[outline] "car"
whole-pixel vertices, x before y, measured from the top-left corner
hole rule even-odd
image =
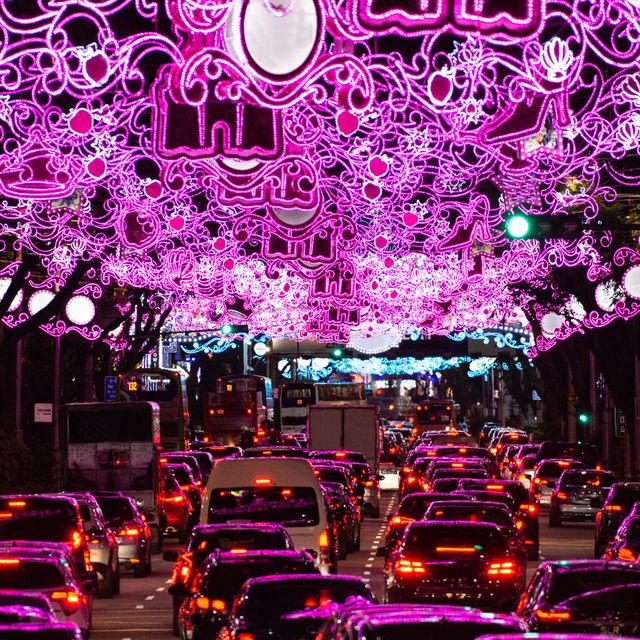
[[[515,607],[521,592],[524,579],[522,566],[517,552],[510,548],[508,539],[495,524],[480,522],[440,521],[422,521],[409,523],[396,550],[390,554],[385,567],[385,599],[389,602],[408,602],[464,604],[490,609],[506,610]]]
[[[353,473],[349,466],[336,463],[331,463],[327,464],[323,462],[319,464],[312,460],[313,469],[314,473],[320,482],[325,482],[340,483],[353,501],[355,505],[359,504],[356,495],[358,484],[357,474]]]
[[[571,469],[584,469],[586,468],[583,462],[571,459],[544,459],[536,464],[531,480],[529,493],[531,503],[537,502],[541,505],[549,506],[551,494],[556,483],[564,471]]]
[[[220,524],[233,520],[241,520],[251,522],[274,522],[284,525],[297,548],[304,548],[311,551],[323,573],[335,572],[338,567],[331,556],[332,548],[328,528],[329,524],[321,488],[308,460],[293,458],[239,458],[218,461],[209,479],[200,518],[200,524]]]
[[[215,462],[214,457],[210,452],[205,449],[201,450],[189,450],[188,454],[195,459],[199,466],[202,479],[203,479],[203,487],[205,486],[208,479],[208,477],[212,470]]]
[[[518,613],[532,631],[550,632],[595,633],[606,635],[636,635],[638,620],[638,598],[640,594],[640,567],[626,562],[603,560],[571,560],[567,561],[546,561],[541,564],[532,578],[518,606]]]
[[[204,475],[199,461],[195,452],[190,452],[178,451],[176,452],[165,452],[160,456],[159,461],[161,466],[167,464],[184,464],[188,466],[194,481],[197,487],[202,490],[206,484],[207,479]]]
[[[144,578],[151,572],[151,532],[143,516],[132,498],[118,492],[91,492],[98,503],[103,514],[108,527],[114,531],[118,542],[118,559],[120,570],[132,570],[136,578]]]
[[[177,475],[181,475],[175,468],[179,466],[188,472],[189,468],[185,465],[179,465],[165,464],[160,469],[160,474],[158,494],[158,515],[162,536],[177,536],[179,542],[184,543],[199,515],[199,511],[194,504],[194,497],[191,491],[191,500],[188,491],[194,488],[198,496],[196,505],[200,505],[200,492],[195,484],[190,484],[184,488],[179,481]]]
[[[8,589],[43,594],[50,600],[55,617],[60,622],[73,622],[79,626],[84,636],[88,636],[91,626],[91,617],[93,594],[98,585],[97,575],[93,572],[78,572],[67,544],[36,541],[17,541],[0,543],[0,589],[4,590]]]
[[[526,573],[527,551],[523,535],[516,527],[510,510],[506,505],[496,502],[486,502],[462,500],[432,501],[424,515],[424,521],[452,521],[475,522],[487,522],[495,524],[503,535],[507,538],[510,550],[522,566],[521,574],[523,581]],[[524,583],[520,586],[524,588]]]
[[[423,483],[423,490],[428,491],[432,490],[435,492],[444,490],[445,492],[455,490],[458,486],[458,481],[469,479],[489,479],[485,469],[466,468],[458,469],[447,468],[435,470],[430,476],[428,480]],[[440,489],[439,486],[444,486],[441,480],[451,480],[449,489]]]
[[[612,485],[617,481],[612,472],[593,470],[565,470],[558,480],[551,494],[549,513],[549,527],[555,527],[561,526],[563,520],[594,520],[602,504]]]
[[[318,574],[318,569],[312,556],[305,551],[256,551],[246,550],[236,552],[232,549],[228,551],[217,550],[210,554],[198,570],[189,592],[180,585],[172,585],[169,589],[170,595],[178,595],[184,598],[179,610],[178,619],[179,636],[183,640],[208,640],[215,637],[226,626],[231,607],[238,592],[247,579],[264,575],[287,574]]]
[[[0,637],[4,640],[80,640],[85,637],[79,627],[73,623],[47,622],[39,622],[41,623],[19,624],[0,624]]]
[[[459,487],[465,491],[474,490],[486,491],[490,496],[499,493],[506,493],[512,497],[513,501],[515,523],[518,530],[522,532],[528,551],[528,559],[537,560],[539,556],[539,508],[536,503],[530,501],[530,495],[521,483],[516,480],[503,480],[493,481],[466,479],[460,482]],[[488,500],[493,500],[489,496]]]
[[[173,475],[179,484],[182,491],[191,504],[193,512],[199,514],[202,503],[202,493],[201,488],[193,474],[191,467],[183,462],[174,462],[172,461],[161,466],[160,475],[164,476],[169,473]],[[194,521],[191,526],[196,523]]]
[[[72,496],[55,494],[17,495],[0,496],[0,541],[18,540],[66,543],[70,549],[77,571],[81,573],[90,570],[90,553],[84,530],[84,526],[78,502]]]
[[[243,640],[252,637],[266,638],[271,637],[280,640],[298,640],[302,638],[314,638],[325,620],[331,615],[334,607],[355,599],[364,604],[376,601],[369,587],[363,579],[353,576],[277,575],[249,579],[244,585],[237,596],[229,618],[228,635],[220,634],[232,640]]]
[[[403,535],[405,529],[408,524],[417,520],[421,520],[429,507],[434,501],[453,500],[461,500],[465,499],[458,496],[451,496],[450,494],[429,492],[431,493],[411,493],[406,495],[400,503],[396,512],[389,516],[385,533],[385,551],[387,555],[393,551]],[[472,498],[465,498],[469,500]]]
[[[236,524],[231,523],[218,525],[197,525],[192,531],[183,553],[173,549],[163,552],[163,559],[174,563],[171,581],[173,585],[180,585],[173,589],[172,603],[173,617],[173,634],[178,636],[178,615],[179,609],[186,595],[190,590],[199,568],[209,555],[216,550],[242,552],[239,550],[294,550],[293,542],[285,528],[280,525],[264,523],[248,523]]]
[[[56,622],[54,613],[48,613],[39,608],[21,605],[0,605],[0,625],[13,624],[36,623]]]
[[[587,443],[561,442],[545,441],[541,443],[537,453],[538,463],[544,460],[561,459],[571,459],[583,462],[585,468],[599,468],[599,454],[597,449],[594,445]]]
[[[340,532],[338,550],[338,559],[345,559],[348,553],[360,549],[361,525],[360,510],[344,489],[343,484],[330,482],[321,482],[321,487],[325,495],[329,513],[336,522]]]
[[[435,473],[442,470],[450,470],[465,471],[469,470],[478,471],[484,471],[485,477],[489,477],[489,469],[487,465],[487,461],[479,459],[462,459],[454,457],[448,457],[446,458],[422,458],[417,460],[414,464],[411,475],[416,477],[425,491],[433,478]]]
[[[632,562],[637,562],[640,555],[640,516],[633,516],[629,515],[621,524],[613,540],[607,547],[602,558]]]
[[[97,593],[97,597],[110,598],[118,594],[120,590],[120,578],[118,556],[118,541],[113,531],[108,527],[98,503],[90,493],[75,493],[71,495],[75,498],[79,506],[83,522],[84,531],[89,543],[90,564],[99,575],[100,587]]]
[[[534,452],[523,457],[513,463],[513,471],[511,475],[511,479],[516,480],[522,483],[525,489],[529,490],[535,467],[537,463],[537,455]]]
[[[47,596],[41,593],[29,592],[14,590],[0,589],[0,607],[11,606],[22,606],[39,609],[46,615],[55,617],[51,602]]]
[[[347,640],[418,640],[439,640],[444,637],[454,640],[475,640],[478,636],[489,633],[523,633],[527,628],[518,616],[485,612],[468,607],[404,604],[370,605],[355,604],[341,606],[326,620],[315,640],[333,640],[337,638]]]
[[[612,485],[601,508],[597,513],[595,519],[595,527],[594,556],[599,559],[604,553],[607,547],[613,540],[619,527],[636,502],[640,500],[640,482],[619,482]]]

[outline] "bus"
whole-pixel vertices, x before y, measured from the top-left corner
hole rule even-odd
[[[363,383],[345,382],[337,382],[333,383],[318,383],[315,385],[316,391],[316,404],[321,405],[331,405],[336,406],[340,405],[361,406],[366,406],[368,404]]]
[[[216,380],[216,392],[206,392],[205,397],[204,426],[203,441],[217,441],[227,444],[239,444],[246,438],[252,438],[259,435],[261,431],[266,432],[273,421],[273,399],[271,378],[249,374],[236,374],[221,377]]]
[[[62,421],[64,436],[61,440],[64,464],[62,485],[66,491],[117,491],[133,497],[142,508],[152,533],[152,541],[155,551],[161,546],[159,531],[158,506],[159,458],[161,447],[160,420],[160,408],[155,402],[93,402],[65,404],[62,409]]]
[[[137,402],[148,401],[157,403],[160,410],[160,420],[161,442],[164,451],[182,451],[188,449],[189,439],[189,415],[186,391],[186,385],[184,377],[179,371],[170,369],[151,368],[141,369],[119,373],[117,377],[116,396],[117,401]]]
[[[453,401],[449,400],[429,400],[420,402],[414,409],[413,424],[414,435],[417,436],[427,431],[441,430],[452,431],[456,431],[457,427],[455,405]]]
[[[295,433],[304,433],[306,430],[307,414],[307,407],[315,405],[317,401],[315,384],[310,383],[289,383],[281,385],[279,393],[280,407],[280,429],[282,434]]]

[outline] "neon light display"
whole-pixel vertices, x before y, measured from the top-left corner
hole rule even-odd
[[[640,177],[624,160],[640,150],[640,6],[627,0],[423,0],[119,0],[0,2],[0,215],[3,249],[38,255],[42,273],[29,278],[2,320],[11,327],[24,320],[46,293],[62,285],[80,260],[93,263],[66,314],[43,325],[51,333],[73,330],[93,340],[101,334],[92,312],[104,286],[147,288],[174,309],[169,324],[180,331],[241,322],[255,335],[348,343],[354,336],[365,341],[392,335],[465,334],[519,322],[517,310],[524,305],[544,328],[531,352],[548,348],[567,335],[639,313],[638,252],[633,246],[608,255],[609,236],[588,232],[573,240],[507,241],[500,225],[514,207],[529,215],[582,211],[586,222],[598,220],[602,203],[615,202],[620,190],[637,188]],[[582,314],[573,302],[552,310],[510,293],[511,284],[544,280],[554,266],[586,268],[600,301]],[[5,283],[17,269],[18,259],[0,271],[0,283]],[[504,338],[522,348],[526,343],[514,336]],[[614,299],[607,293],[610,280],[617,287]]]

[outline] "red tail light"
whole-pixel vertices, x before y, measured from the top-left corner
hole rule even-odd
[[[178,495],[176,496],[167,496],[163,499],[165,503],[169,503],[180,504],[185,502],[185,497],[182,495]]]
[[[121,529],[118,533],[119,536],[135,537],[139,535],[140,535],[141,531],[139,528],[135,527],[128,527]]]
[[[196,598],[195,604],[197,609],[204,610],[209,610],[222,611],[226,610],[226,604],[224,601],[217,599],[211,599],[207,597],[201,596]]]
[[[367,480],[365,483],[365,487],[373,487],[374,485],[374,481],[372,480]]]
[[[72,540],[71,538],[70,546],[74,549],[79,549],[82,544],[84,540],[84,538],[78,531],[74,531],[72,535]]]
[[[624,547],[618,551],[618,560],[631,562],[635,562],[637,556],[632,550]]]
[[[617,505],[611,504],[613,505],[606,505],[604,508],[605,511],[614,512],[618,512],[622,511],[622,509],[621,505]]]
[[[410,476],[406,478],[405,481],[408,484],[413,484],[417,482],[417,478],[414,477],[414,476]]]
[[[424,563],[420,561],[414,561],[402,559],[396,561],[394,566],[396,572],[401,574],[408,575],[426,575],[426,567]]]
[[[74,591],[55,591],[48,596],[54,601],[60,604],[66,616],[69,616],[79,610],[81,603],[81,595]]]
[[[404,468],[403,466],[402,472],[406,474],[411,472],[411,467],[405,466]]]
[[[532,515],[536,515],[538,512],[538,506],[535,504],[523,504],[519,507],[520,511],[522,511],[528,513]]]
[[[542,622],[550,622],[570,620],[571,618],[571,613],[567,611],[549,611],[541,609],[537,609],[535,613],[536,618]]]
[[[502,561],[489,564],[487,571],[487,575],[492,578],[499,577],[514,577],[516,574],[516,566],[514,562],[510,561]]]
[[[320,534],[318,543],[320,548],[323,549],[328,549],[330,544],[329,535],[327,531],[328,530],[323,530]]]
[[[563,501],[568,499],[568,497],[566,493],[562,491],[558,491],[557,493],[556,491],[556,499],[559,500]]]

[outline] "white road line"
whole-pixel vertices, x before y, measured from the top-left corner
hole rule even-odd
[[[172,584],[172,580],[170,579],[169,579],[165,581],[165,584]]]
[[[366,563],[365,566],[367,568],[371,568],[373,565],[373,563]]]
[[[163,592],[165,588],[164,587],[160,587],[156,589],[156,592]]]
[[[134,608],[139,609],[144,609],[144,605],[136,605],[136,607]]]
[[[367,570],[366,569],[363,573],[364,577],[369,576],[371,575],[371,572]]]
[[[154,599],[155,597],[154,595],[150,595],[146,597],[145,600],[149,601]]]

